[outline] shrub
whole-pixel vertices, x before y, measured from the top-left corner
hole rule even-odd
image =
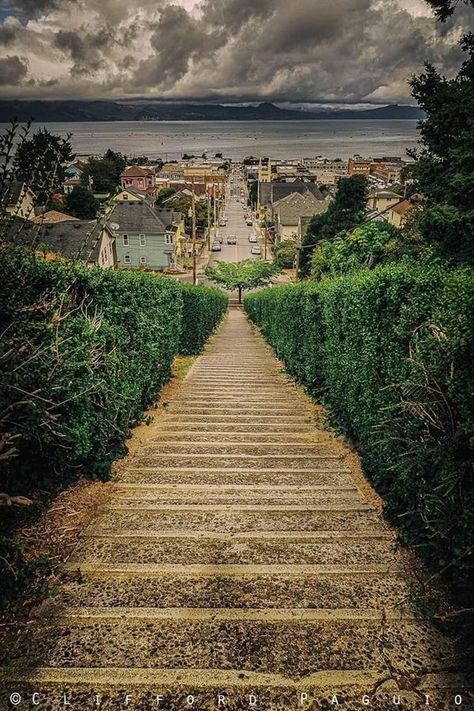
[[[0,251],[0,267],[3,277],[0,289],[1,317],[4,327],[2,342],[3,367],[0,377],[2,397],[1,407],[3,431],[8,433],[16,450],[7,460],[6,486],[16,494],[69,482],[80,466],[93,476],[106,478],[113,460],[122,454],[130,424],[139,420],[145,407],[154,401],[170,374],[172,360],[178,349],[182,306],[181,286],[174,281],[145,273],[105,270],[38,258],[33,253],[15,248],[5,248]]]
[[[322,397],[330,405],[334,420],[358,444],[367,475],[384,497],[386,516],[400,527],[402,540],[414,543],[438,572],[444,571],[458,584],[465,583],[470,573],[469,563],[474,519],[472,472],[474,401],[470,369],[473,358],[474,304],[474,282],[472,269],[451,270],[437,263],[415,264],[407,261],[361,270],[347,276],[326,279],[321,282],[291,285],[247,295],[244,307],[291,372],[314,396]]]
[[[205,343],[220,322],[227,308],[228,298],[223,292],[218,289],[199,286],[184,285],[182,289],[183,301],[182,326],[179,350],[182,355],[192,355],[200,353]]]

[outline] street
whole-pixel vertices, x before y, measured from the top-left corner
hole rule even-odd
[[[216,228],[223,239],[222,248],[220,252],[211,252],[209,263],[217,261],[237,262],[248,258],[257,259],[262,258],[263,254],[259,256],[250,254],[252,245],[248,240],[249,233],[255,232],[258,237],[259,231],[255,224],[251,226],[246,226],[244,217],[251,214],[250,208],[247,204],[247,192],[245,182],[241,174],[240,165],[232,167],[226,186],[226,197],[224,213],[227,218],[227,226]],[[228,235],[234,235],[237,241],[236,245],[227,245],[227,239]],[[211,245],[214,238],[214,233],[211,238]],[[241,199],[241,189],[243,194]]]

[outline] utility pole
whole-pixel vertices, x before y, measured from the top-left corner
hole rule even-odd
[[[264,259],[266,262],[267,258],[267,226],[266,219],[265,217],[264,226]]]
[[[193,260],[193,285],[196,285],[197,281],[197,266],[196,243],[196,229],[195,206],[195,198],[194,181],[194,177],[192,180],[192,238]]]
[[[211,246],[211,233],[210,214],[210,203],[211,197],[209,193],[209,191],[207,191],[207,221],[208,243],[208,250],[210,250]]]

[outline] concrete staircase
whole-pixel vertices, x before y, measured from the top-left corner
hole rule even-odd
[[[4,669],[2,687],[28,695],[35,691],[44,693],[39,709],[60,709],[64,692],[73,709],[240,708],[279,709],[334,708],[334,694],[343,709],[361,708],[361,694],[371,695],[371,709],[392,709],[392,697],[402,693],[402,709],[423,709],[427,692],[438,709],[452,708],[454,695],[460,688],[452,645],[431,626],[396,607],[408,590],[399,555],[394,550],[392,536],[355,482],[348,467],[314,423],[314,407],[281,371],[281,366],[238,308],[234,308],[165,411],[159,436],[133,458],[117,483],[115,500],[86,533],[82,545],[65,567],[71,575],[56,598],[44,605],[24,635],[10,650]],[[100,695],[101,706],[94,706],[95,693]]]

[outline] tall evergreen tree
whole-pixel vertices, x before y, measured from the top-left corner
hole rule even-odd
[[[50,133],[47,129],[43,128],[21,141],[16,152],[14,163],[14,170],[17,180],[28,185],[36,195],[39,204],[47,203],[53,193],[61,191],[64,178],[64,165],[73,160],[74,156],[69,138],[65,139],[58,135]]]

